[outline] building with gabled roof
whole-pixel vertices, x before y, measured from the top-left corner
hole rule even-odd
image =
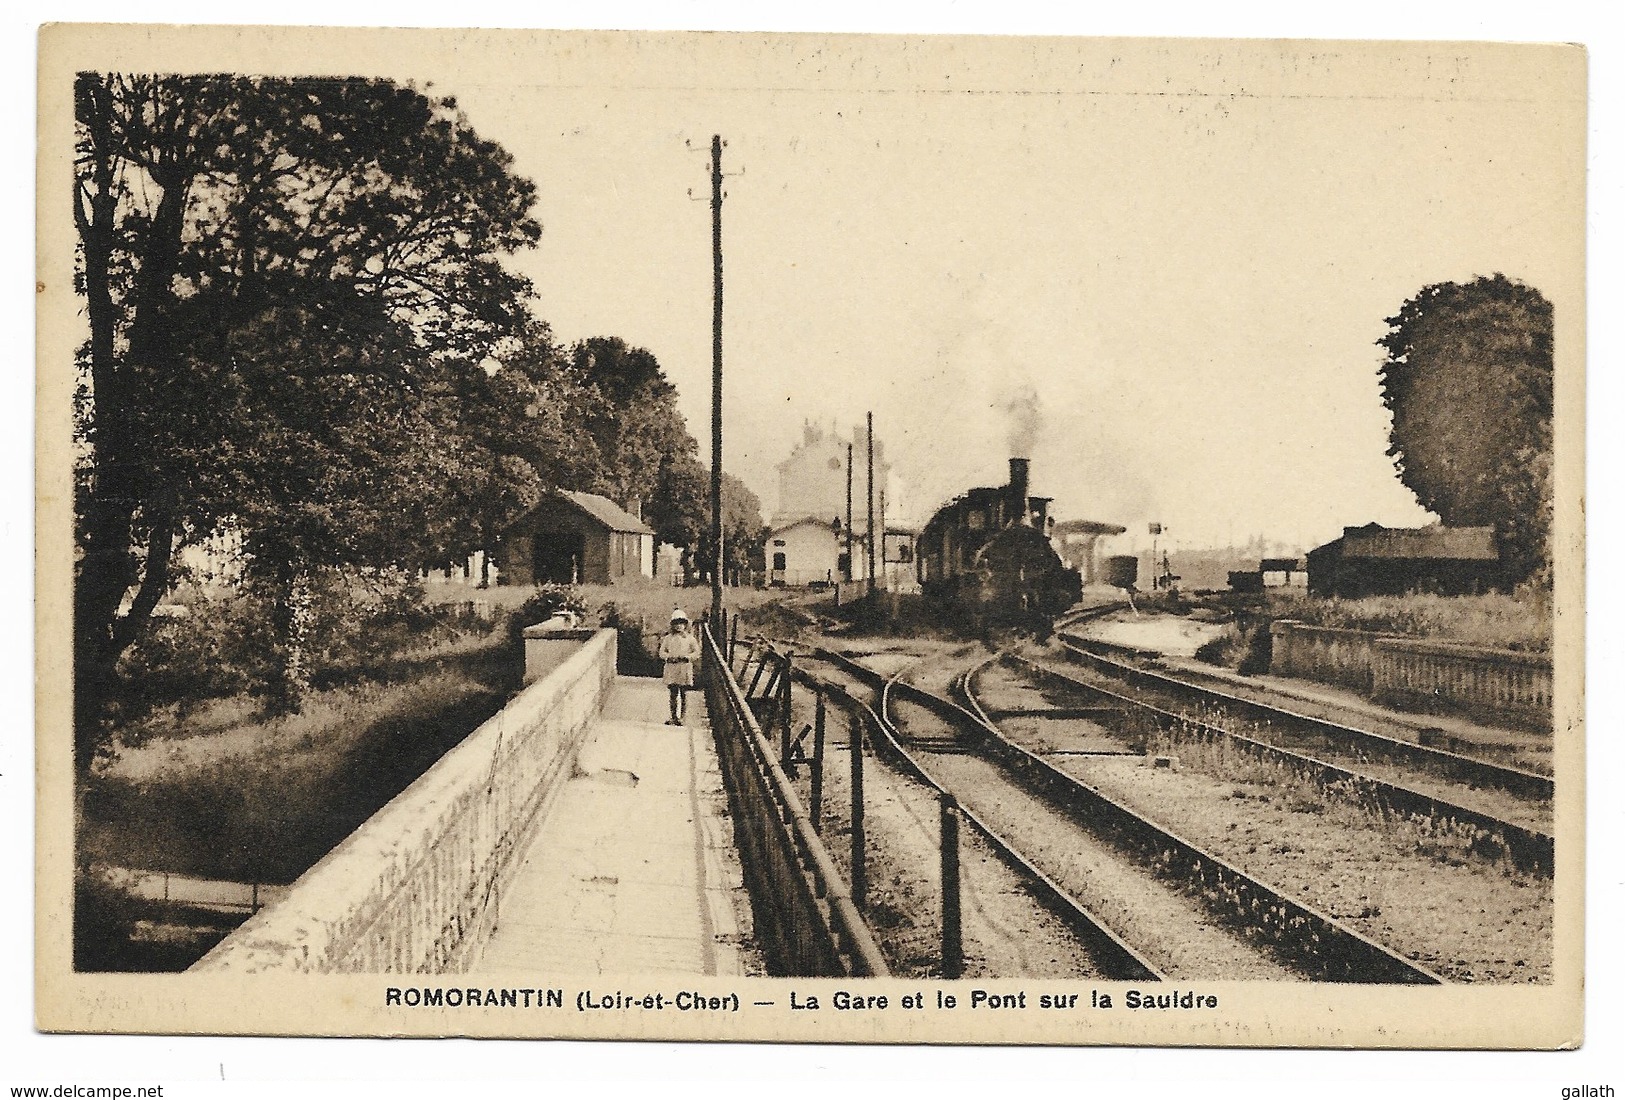
[[[496,551],[500,584],[514,585],[591,583],[610,584],[654,576],[654,531],[638,517],[599,494],[555,489],[516,518],[501,533]]]

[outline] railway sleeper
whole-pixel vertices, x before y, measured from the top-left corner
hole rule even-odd
[[[1550,834],[1528,829],[1402,786],[1377,779],[1201,721],[1173,713],[1147,703],[1124,700],[1150,717],[1161,731],[1184,743],[1209,745],[1222,742],[1261,763],[1315,786],[1323,795],[1361,808],[1373,817],[1388,824],[1401,823],[1429,839],[1440,841],[1462,839],[1474,856],[1493,862],[1504,858],[1522,872],[1544,875],[1553,874],[1556,841]],[[1027,661],[1021,665],[1075,683]],[[1104,691],[1079,684],[1089,690]]]
[[[1202,900],[1215,916],[1268,944],[1315,980],[1344,983],[1403,984],[1442,984],[1442,977],[1313,909],[1248,876],[1244,872],[1145,818],[989,729],[985,744],[989,757],[1025,781],[1033,791],[1079,825]],[[961,688],[971,695],[968,681]]]

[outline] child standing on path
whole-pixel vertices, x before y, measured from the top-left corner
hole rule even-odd
[[[687,689],[693,686],[694,663],[699,654],[699,646],[689,629],[689,618],[680,608],[672,612],[668,633],[662,637],[658,653],[663,663],[663,681],[669,688],[671,717],[666,724],[683,725]]]

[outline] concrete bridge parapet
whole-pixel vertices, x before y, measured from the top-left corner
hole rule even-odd
[[[295,882],[285,899],[253,916],[191,969],[202,972],[456,973],[466,968],[493,928],[512,854],[571,773],[581,741],[616,677],[616,634],[602,629],[572,641],[577,649],[519,694]]]

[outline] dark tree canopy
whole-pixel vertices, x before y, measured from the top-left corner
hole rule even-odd
[[[722,477],[722,510],[723,564],[726,582],[733,583],[755,564],[753,559],[759,556],[767,531],[759,498],[742,480],[724,471]],[[700,569],[708,574],[714,557],[711,547],[711,514],[709,492],[707,488],[701,520],[702,524],[698,553]],[[706,486],[710,484],[708,470],[704,474]]]
[[[1423,505],[1451,526],[1495,526],[1508,579],[1515,582],[1544,573],[1550,562],[1553,379],[1552,306],[1538,291],[1499,274],[1465,283],[1443,283],[1426,287],[1387,321],[1391,331],[1378,342],[1388,354],[1380,372],[1383,400],[1393,416],[1389,450],[1401,479]]]
[[[494,384],[485,363],[502,341],[527,328],[529,285],[504,267],[505,256],[538,240],[533,185],[513,174],[508,153],[474,133],[453,104],[383,80],[84,74],[75,80],[77,287],[85,299],[89,336],[82,350],[75,647],[81,766],[85,765],[94,709],[120,652],[132,642],[171,582],[171,560],[180,547],[230,522],[241,530],[252,576],[287,590],[302,572],[326,565],[417,564],[454,536],[472,494],[491,496],[488,471],[505,467],[461,417],[466,400]]]
[[[697,456],[699,449],[676,405],[677,392],[652,353],[614,337],[597,337],[575,344],[568,353],[568,376],[579,385],[594,387],[602,399],[587,412],[586,425],[600,461],[582,488],[606,495],[625,506],[636,500],[642,504],[645,516],[662,542],[678,546],[691,546],[704,522],[703,502],[694,495],[695,477],[704,478]]]

